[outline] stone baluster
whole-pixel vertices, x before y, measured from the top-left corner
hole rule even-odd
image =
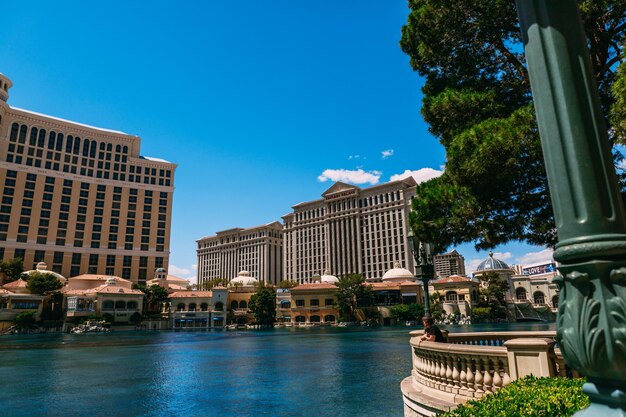
[[[462,356],[460,358],[460,370],[461,368],[460,375],[460,386],[461,390],[465,390],[467,389],[466,368],[466,358]]]
[[[435,383],[437,387],[438,390],[439,388],[439,367],[440,369],[439,360],[439,355],[435,354],[434,356],[433,354],[433,370],[431,374]]]
[[[468,395],[472,396],[475,391],[474,386],[474,379],[473,362],[471,358],[471,357],[466,360],[467,366],[466,375],[467,385],[467,389],[470,394]]]
[[[453,367],[452,378],[455,391],[455,394],[461,386],[460,381],[460,374],[459,357],[454,355],[453,360]]]
[[[503,381],[500,372],[500,361],[501,360],[497,359],[494,362],[494,366],[493,387],[493,392],[495,392],[501,388],[503,383]]]
[[[476,366],[475,379],[475,388],[477,397],[481,397],[484,395],[483,384],[484,379],[483,378],[483,359],[480,357],[476,357],[475,362]]]
[[[485,392],[489,392],[492,391],[493,383],[493,379],[491,375],[491,360],[489,359],[485,359],[484,378],[484,388]]]
[[[503,361],[503,370],[502,383],[502,387],[507,386],[511,381],[509,368],[508,363],[507,361]]]
[[[451,393],[453,386],[454,388],[454,382],[452,379],[453,372],[452,367],[452,363],[454,359],[453,356],[447,356],[446,365],[445,376],[446,384],[448,388],[447,391]]]

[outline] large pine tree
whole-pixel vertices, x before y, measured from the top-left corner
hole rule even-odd
[[[512,240],[521,240],[540,245],[555,245],[556,234],[521,38],[514,2],[510,0],[410,0],[408,22],[402,29],[401,48],[409,55],[411,67],[426,79],[422,113],[432,132],[446,149],[447,159],[445,173],[440,177],[419,185],[418,196],[414,201],[411,224],[419,238],[435,241],[441,250],[452,244],[475,241],[477,248],[488,248]],[[625,71],[616,71],[620,62],[626,26],[626,0],[583,0],[579,3],[604,111],[614,143],[624,142],[626,128],[622,120],[626,112],[626,90]]]

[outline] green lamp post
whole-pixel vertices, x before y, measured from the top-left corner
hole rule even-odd
[[[428,288],[430,280],[434,277],[434,269],[432,253],[432,244],[418,241],[412,231],[411,228],[407,236],[409,247],[415,260],[415,271],[416,277],[420,279],[423,285],[424,301],[424,317],[431,317],[430,306],[430,302]]]
[[[557,328],[557,340],[567,364],[588,377],[583,389],[591,399],[590,407],[580,412],[576,416],[625,416],[626,407],[626,221],[610,150],[608,137],[599,102],[599,98],[576,1],[572,0],[516,0],[522,31],[529,74],[559,239],[554,255],[560,266],[561,277],[555,280],[560,288]]]

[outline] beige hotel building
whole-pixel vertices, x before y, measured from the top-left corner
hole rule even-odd
[[[171,215],[176,165],[159,159],[140,156],[140,138],[126,133],[93,127],[9,106],[7,102],[12,82],[0,73],[0,214],[0,259],[23,258],[25,269],[35,269],[37,262],[44,261],[54,271],[68,277],[87,273],[119,276],[141,284],[152,277],[155,269],[168,266]]]
[[[314,275],[329,271],[334,275],[340,277],[350,273],[360,273],[367,279],[378,279],[397,262],[410,271],[414,271],[412,254],[407,246],[408,216],[417,185],[414,179],[410,177],[405,179],[386,183],[363,189],[353,185],[337,182],[322,194],[322,199],[301,203],[292,207],[293,213],[283,216],[284,224],[284,279],[305,283]]]
[[[198,271],[198,284],[202,285],[206,281],[219,278],[229,280],[237,277],[240,271],[248,271],[250,276],[268,284],[276,284],[283,280],[282,259],[282,234],[283,226],[279,221],[268,224],[249,228],[234,228],[218,232],[213,236],[203,237],[197,241]]]

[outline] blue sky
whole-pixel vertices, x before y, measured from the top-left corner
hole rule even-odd
[[[3,23],[0,27],[0,70],[14,81],[9,105],[97,126],[122,131],[142,137],[142,155],[164,158],[177,164],[171,241],[170,272],[187,278],[194,275],[196,239],[232,227],[249,227],[278,220],[297,202],[317,199],[335,178],[362,182],[361,186],[388,181],[394,175],[422,169],[439,170],[445,163],[445,150],[429,132],[419,113],[422,81],[409,67],[408,59],[399,48],[400,31],[408,12],[405,1],[376,1],[348,2],[324,0],[313,1],[236,1],[155,2],[123,1],[91,2],[77,1],[49,2],[23,1],[3,4]],[[538,248],[518,243],[495,249],[509,263],[541,260],[550,255]],[[458,248],[471,266],[488,255],[475,252],[470,244]]]

